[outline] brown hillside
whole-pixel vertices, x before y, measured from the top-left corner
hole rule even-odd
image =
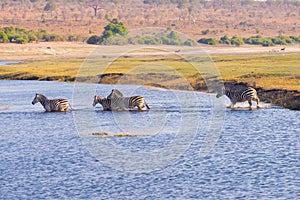
[[[100,35],[103,31],[103,27],[108,23],[104,16],[108,15],[112,18],[118,18],[130,29],[145,27],[168,27],[184,33],[195,39],[203,37],[213,37],[218,38],[226,34],[230,36],[237,35],[244,37],[252,36],[259,34],[265,36],[276,36],[280,34],[287,35],[294,35],[298,36],[300,31],[300,1],[271,1],[262,2],[247,0],[249,1],[233,1],[229,0],[225,1],[198,1],[198,3],[179,3],[175,4],[167,3],[163,0],[156,2],[162,2],[155,4],[144,4],[142,0],[115,1],[119,3],[106,2],[94,3],[100,1],[62,1],[54,0],[55,7],[47,11],[46,7],[47,1],[39,0],[32,2],[28,0],[18,0],[14,1],[6,0],[0,1],[0,27],[9,26],[18,26],[30,29],[44,29],[51,33],[67,35],[77,35],[86,37],[92,34]],[[98,5],[96,16],[92,7]]]

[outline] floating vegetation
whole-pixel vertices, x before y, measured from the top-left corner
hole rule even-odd
[[[114,133],[100,132],[96,132],[91,134],[94,136],[101,137],[134,137],[143,136],[147,136],[143,134],[126,133]]]

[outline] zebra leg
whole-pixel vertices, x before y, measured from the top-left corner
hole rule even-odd
[[[252,106],[252,101],[251,100],[252,99],[248,100],[249,106],[250,109]]]
[[[137,105],[135,105],[139,108],[137,109],[142,111],[147,109],[146,108],[144,104],[142,103],[140,103]]]
[[[72,111],[73,109],[73,108],[69,102],[69,106]]]
[[[144,101],[144,105],[148,108],[146,109],[150,109],[150,108],[146,101]]]
[[[232,110],[235,106],[235,105],[237,102],[233,100],[231,100],[231,104],[230,107]]]
[[[260,99],[258,97],[256,98],[257,108],[259,108]]]

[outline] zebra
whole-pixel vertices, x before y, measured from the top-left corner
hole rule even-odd
[[[123,97],[123,95],[120,91],[116,89],[112,89],[111,93],[109,93],[111,94],[107,96],[107,99],[119,98]]]
[[[46,112],[57,111],[66,112],[69,106],[72,111],[73,109],[70,103],[67,99],[62,98],[56,99],[49,99],[43,95],[38,93],[36,93],[35,97],[32,102],[33,105],[39,102],[41,103],[44,108]]]
[[[141,96],[124,97],[118,98],[109,99],[101,96],[95,95],[94,98],[93,106],[94,106],[98,103],[100,103],[105,111],[111,111],[113,110],[120,111],[128,109],[133,109],[134,107],[138,107],[138,110],[143,110],[150,109],[149,105],[146,103],[145,99]]]
[[[94,106],[98,103],[102,105],[104,111],[109,111],[113,110],[111,108],[111,98],[118,98],[123,97],[123,95],[119,90],[115,89],[113,89],[110,94],[107,98],[105,98],[102,96],[95,95],[94,98],[93,106]]]
[[[252,105],[252,100],[257,102],[257,108],[259,108],[259,103],[260,101],[257,95],[257,93],[255,89],[251,87],[246,87],[230,86],[226,85],[228,86],[223,86],[221,92],[217,94],[217,98],[221,97],[221,96],[225,95],[230,99],[231,103],[231,108],[235,108],[234,107],[237,102],[241,102],[248,101],[250,110]]]
[[[111,99],[111,103],[112,108],[123,110],[126,108],[132,109],[133,108],[136,106],[137,106],[139,110],[143,110],[150,109],[149,105],[146,103],[145,99],[141,96],[124,97],[122,93],[118,90],[117,89],[113,89],[110,94],[111,95],[108,95],[107,99]]]
[[[101,104],[103,108],[104,111],[112,111],[111,106],[111,99],[108,99],[102,96],[96,95],[95,94],[94,99],[93,106],[96,106],[97,103]]]

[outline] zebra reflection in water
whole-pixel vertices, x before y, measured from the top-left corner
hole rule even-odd
[[[69,106],[72,111],[72,107],[70,103],[67,99],[62,98],[56,99],[49,99],[43,95],[41,94],[36,93],[35,97],[32,102],[33,105],[39,102],[41,103],[45,110],[45,111],[49,112],[53,111],[66,112]]]
[[[223,86],[221,91],[218,93],[216,97],[218,98],[224,95],[225,95],[230,99],[231,103],[231,108],[235,108],[234,107],[237,102],[243,102],[248,101],[250,110],[252,105],[252,100],[255,101],[256,101],[257,107],[258,109],[259,107],[259,103],[260,101],[257,95],[257,91],[254,88],[250,87],[234,85],[226,85],[224,86]]]

